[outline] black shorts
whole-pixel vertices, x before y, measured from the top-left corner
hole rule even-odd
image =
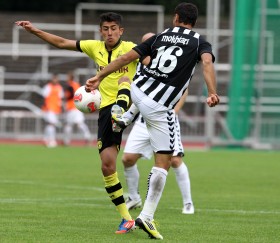
[[[98,126],[98,144],[97,142],[99,153],[100,153],[106,148],[111,146],[115,144],[119,150],[122,139],[122,131],[120,132],[113,132],[112,130],[112,126],[111,109],[113,105],[114,104],[106,106],[99,111]]]

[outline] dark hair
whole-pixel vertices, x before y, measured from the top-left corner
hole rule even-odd
[[[198,15],[198,11],[197,6],[191,3],[187,3],[183,2],[176,6],[175,10],[175,14],[178,14],[179,18],[179,23],[189,24],[193,27],[195,25]]]
[[[119,14],[112,12],[106,12],[108,13],[104,13],[100,15],[100,28],[104,22],[114,22],[120,26],[121,27],[122,27],[123,17]]]

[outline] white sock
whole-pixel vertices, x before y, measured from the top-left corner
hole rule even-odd
[[[189,174],[188,169],[185,163],[184,162],[177,168],[173,168],[174,171],[176,176],[177,183],[180,189],[182,195],[183,201],[183,205],[187,204],[188,203],[192,203],[191,190]]]
[[[165,169],[157,167],[153,167],[149,175],[148,180],[148,189],[146,199],[142,210],[140,214],[141,218],[150,221],[154,218],[154,214],[158,205],[160,199],[162,195],[168,173]]]
[[[135,117],[139,112],[139,110],[134,104],[133,102],[130,107],[123,115],[123,117],[129,120],[130,120],[131,123]]]
[[[63,137],[64,144],[69,145],[71,140],[72,129],[72,125],[68,124],[66,124],[64,128],[64,139]]]
[[[45,141],[50,142],[55,142],[56,140],[56,129],[54,125],[48,124],[45,128],[45,132],[44,137]]]
[[[128,189],[129,197],[133,200],[137,200],[141,199],[138,189],[139,187],[139,179],[140,177],[139,172],[137,166],[137,164],[134,165],[130,167],[125,167],[124,169],[124,173]]]
[[[84,136],[85,139],[89,140],[91,136],[90,133],[88,126],[83,122],[84,123],[80,123],[79,122],[78,127],[82,132]]]

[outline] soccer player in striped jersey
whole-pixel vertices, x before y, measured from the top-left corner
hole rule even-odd
[[[208,96],[206,102],[209,107],[215,107],[219,102],[219,97],[216,92],[216,78],[213,63],[215,59],[210,44],[196,32],[192,30],[195,25],[197,19],[198,13],[197,7],[193,4],[189,3],[181,3],[176,6],[173,21],[173,27],[167,29],[135,47],[129,52],[123,55],[110,64],[94,77],[87,80],[86,85],[87,91],[97,88],[106,76],[133,61],[141,57],[150,56],[151,60],[141,73],[137,73],[131,86],[131,93],[132,101],[139,110],[147,125],[151,140],[151,145],[155,154],[155,162],[154,166],[151,170],[148,180],[148,190],[145,202],[142,210],[136,220],[136,224],[148,234],[152,238],[159,239],[163,239],[163,237],[156,228],[154,221],[154,215],[163,191],[175,146],[175,114],[174,107],[187,88],[194,73],[196,64],[201,61],[202,63],[203,73],[208,92]]]
[[[118,177],[116,169],[116,162],[122,138],[122,131],[118,132],[113,132],[112,124],[111,109],[114,104],[118,104],[123,110],[127,109],[130,103],[130,83],[135,73],[138,59],[126,64],[106,78],[99,87],[101,95],[101,103],[98,122],[98,147],[102,165],[102,171],[105,184],[105,188],[108,194],[121,216],[122,220],[116,233],[119,234],[126,233],[135,228],[135,222],[132,218],[126,206],[123,195],[123,189]],[[131,42],[123,41],[121,37],[124,31],[122,16],[116,13],[109,12],[100,15],[100,34],[104,40],[70,40],[41,30],[32,25],[29,21],[18,21],[15,23],[31,33],[57,48],[83,52],[91,58],[98,65],[98,73],[111,62],[132,49],[136,45]]]
[[[126,204],[129,210],[141,207],[142,205],[142,200],[138,190],[140,175],[137,166],[137,162],[140,158],[147,159],[151,159],[153,154],[152,148],[150,144],[150,138],[144,118],[140,115],[135,122],[134,126],[130,132],[124,149],[124,153],[122,157],[122,161],[124,166],[124,174],[128,189],[128,197],[126,201]],[[182,158],[184,155],[184,149],[181,141],[180,124],[177,115],[176,118],[176,124],[175,149],[171,161],[171,166],[175,173],[177,182],[180,189],[183,201],[183,205],[182,214],[194,214],[194,208],[191,193],[191,187],[188,169]],[[176,114],[178,114],[185,102],[188,93],[187,89],[174,108]],[[133,113],[138,113],[137,108],[138,107],[132,108],[132,105],[127,112],[122,115],[122,119],[125,115],[130,124],[134,118],[135,120]],[[147,57],[138,64],[137,72],[141,72],[144,67],[144,64],[149,64],[150,57]],[[143,35],[142,42],[143,42],[156,34],[150,32]],[[121,123],[122,127],[129,124]],[[118,123],[121,120],[117,120]]]

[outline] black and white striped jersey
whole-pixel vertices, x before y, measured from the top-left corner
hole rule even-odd
[[[211,53],[213,58],[213,63],[215,58],[212,52],[211,45],[197,33],[189,29],[182,27],[174,27],[167,29],[161,33],[154,36],[133,48],[141,57],[150,56],[151,58],[150,63],[146,66],[143,67],[142,71],[137,71],[134,77],[134,83],[147,95],[157,102],[169,108],[173,108],[179,100],[182,95],[187,88],[194,73],[196,64],[200,61],[200,58],[203,53]]]

